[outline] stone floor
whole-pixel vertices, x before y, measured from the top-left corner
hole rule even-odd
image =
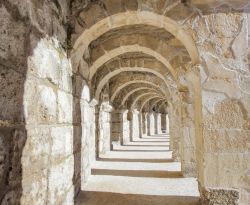
[[[177,162],[173,162],[172,157],[172,153],[169,149],[169,137],[165,135],[156,135],[154,136],[148,136],[134,141],[122,146],[118,145],[113,145],[113,150],[100,157],[101,158],[92,165],[92,172],[84,189],[80,194],[76,202],[77,205],[195,205],[199,204],[199,194],[197,182],[195,178],[182,178],[181,165]]]

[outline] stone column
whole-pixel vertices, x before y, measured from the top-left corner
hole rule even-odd
[[[95,128],[95,107],[96,103],[92,101],[89,104],[87,100],[83,100],[80,102],[81,106],[81,114],[82,119],[81,120],[81,127],[82,131],[80,132],[82,136],[81,137],[81,164],[80,162],[81,168],[81,183],[82,187],[84,186],[87,181],[87,180],[91,173],[91,163],[93,163],[96,159]]]
[[[204,182],[204,145],[202,131],[202,110],[201,103],[202,105],[201,94],[201,84],[200,73],[201,65],[190,65],[185,77],[189,91],[188,96],[186,101],[184,101],[186,104],[186,109],[187,117],[190,118],[186,126],[189,130],[188,135],[184,135],[184,150],[190,156],[188,160],[190,162],[186,168],[184,166],[184,172],[188,171],[191,175],[196,176],[201,184]],[[192,172],[189,171],[191,166]]]
[[[161,119],[161,113],[156,113],[155,117],[156,116],[155,120],[156,122],[156,134],[162,134],[162,130]]]
[[[170,141],[170,150],[174,151],[173,152],[172,154],[174,161],[180,161],[181,142],[182,129],[180,129],[181,127],[181,104],[178,93],[174,94],[174,102],[170,104],[169,105],[168,109],[169,117],[171,122],[169,131]]]
[[[161,122],[162,130],[165,132],[163,133],[169,134],[169,115],[165,113],[164,113],[162,114],[161,115]]]
[[[103,154],[111,149],[111,116],[112,106],[111,106],[107,103],[102,103],[100,107],[99,118],[99,134],[98,138],[99,150],[99,154]]]
[[[90,143],[90,161],[93,162],[96,160],[96,148],[97,150],[96,143],[96,121],[95,117],[96,117],[95,113],[96,107],[98,103],[96,100],[92,100],[89,104],[89,116],[90,114],[89,121],[89,129]]]
[[[182,102],[182,128],[181,149],[181,162],[183,175],[186,177],[196,177],[196,166],[195,145],[195,132],[194,117],[194,113],[193,100],[190,95],[190,92],[182,92],[181,98]]]
[[[147,120],[148,121],[147,117],[148,119],[147,115],[149,115],[145,112],[144,112],[141,114],[142,118],[142,137],[145,136],[147,136],[147,132],[148,134],[147,129],[147,122],[148,124]]]
[[[170,125],[169,116],[170,115],[166,114],[166,134],[169,134],[170,130]]]
[[[161,118],[162,132],[165,133],[166,133],[167,126],[166,122],[166,118],[167,114],[166,113],[162,113],[164,114],[161,114]]]
[[[116,111],[112,112],[112,143],[117,142],[115,143],[122,144],[127,144],[125,143],[129,142],[129,122],[127,118],[128,110],[126,109],[120,109],[118,110],[114,110]]]
[[[155,122],[154,113],[152,112],[151,111],[148,115],[148,135],[154,135],[155,133]]]
[[[135,110],[132,110],[132,114],[131,127],[130,132],[131,130],[131,138],[132,140],[137,139],[140,137],[140,133],[139,129],[140,129],[139,123],[140,125],[139,120],[139,111]]]

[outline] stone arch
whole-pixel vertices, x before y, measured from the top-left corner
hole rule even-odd
[[[167,86],[168,84],[165,78],[159,73],[151,69],[146,68],[142,68],[138,67],[138,68],[125,67],[123,68],[119,68],[119,69],[109,73],[109,74],[104,77],[98,85],[95,94],[95,99],[98,100],[99,100],[99,96],[101,92],[103,87],[109,80],[110,79],[116,75],[117,75],[122,72],[144,72],[151,73],[160,78]]]
[[[97,71],[99,67],[100,67],[107,62],[112,59],[116,57],[125,53],[131,52],[140,52],[154,57],[155,58],[168,68],[169,71],[172,75],[175,81],[177,82],[177,74],[173,67],[172,66],[165,57],[164,57],[159,53],[150,48],[141,46],[137,44],[135,45],[131,45],[121,46],[110,51],[108,51],[103,55],[96,60],[90,68],[89,71],[90,69],[89,79],[91,80],[94,75]]]
[[[161,98],[157,96],[152,96],[150,97],[143,102],[142,102],[140,110],[141,112],[144,106],[145,106],[147,102],[155,98]]]
[[[165,102],[163,101],[167,101],[167,99],[158,99],[160,100],[156,100],[156,101],[152,103],[151,108],[152,108],[157,104],[162,101]]]
[[[111,98],[111,102],[113,102],[116,96],[121,90],[127,86],[131,85],[132,84],[139,83],[137,84],[142,83],[144,83],[152,86],[158,88],[163,94],[164,92],[164,90],[160,88],[160,87],[153,83],[149,81],[143,80],[132,80],[134,81],[129,81],[125,83],[116,90],[115,91],[112,95]]]
[[[193,64],[197,64],[199,61],[199,56],[198,51],[193,40],[191,36],[190,36],[183,30],[179,24],[170,18],[148,11],[126,11],[109,16],[99,21],[86,30],[78,37],[73,46],[73,49],[71,53],[72,58],[74,62],[73,66],[77,68],[82,57],[91,42],[110,30],[112,29],[119,28],[124,26],[128,26],[140,24],[152,26],[162,28],[177,38],[184,45],[187,50],[189,54]]]
[[[131,106],[131,110],[132,109],[134,108],[136,104],[140,99],[141,98],[145,96],[151,95],[155,96],[162,97],[162,96],[156,93],[152,92],[146,92],[148,93],[144,93],[138,96],[137,97],[133,102]]]
[[[135,89],[134,89],[130,91],[130,92],[126,94],[122,100],[121,106],[122,104],[123,106],[125,102],[130,96],[131,95],[135,92],[141,90],[147,90],[145,89],[150,90],[156,90],[154,88],[140,87]]]

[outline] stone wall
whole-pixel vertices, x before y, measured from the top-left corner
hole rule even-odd
[[[72,73],[71,66],[66,54],[58,42],[55,38],[47,38],[41,40],[37,45],[32,55],[28,60],[28,70],[24,90],[24,114],[26,122],[27,138],[22,155],[22,184],[23,192],[21,202],[22,204],[33,203],[37,203],[38,199],[42,203],[54,204],[59,203],[72,203],[74,195],[73,174],[74,176],[74,157],[73,153],[77,147],[74,146],[73,130],[73,102],[72,83],[71,79]]]
[[[1,37],[0,44],[0,77],[0,143],[1,156],[0,187],[0,204],[24,204],[37,203],[46,204],[64,203],[69,204],[73,202],[74,191],[72,176],[74,171],[73,142],[72,113],[68,114],[63,110],[72,107],[71,80],[70,82],[71,70],[64,47],[67,38],[65,25],[68,9],[67,0],[58,3],[43,1],[36,3],[32,1],[7,1],[0,1],[0,33]],[[58,181],[58,177],[65,179]],[[56,36],[51,38],[45,36]],[[48,51],[49,55],[44,52]]]
[[[250,98],[249,85],[250,74],[249,67],[249,15],[244,13],[235,13],[217,13],[198,16],[191,20],[190,23],[193,30],[189,30],[196,42],[200,53],[202,64],[200,70],[201,79],[202,99],[203,130],[204,144],[204,155],[198,155],[204,159],[204,173],[200,172],[202,176],[200,178],[201,185],[210,188],[210,190],[218,188],[227,190],[235,188],[242,193],[240,200],[244,203],[249,193],[245,190],[249,190],[249,164],[250,154],[248,146],[250,130],[249,123],[250,110],[249,103]],[[231,192],[223,192],[230,195]],[[211,194],[218,193],[212,191]]]

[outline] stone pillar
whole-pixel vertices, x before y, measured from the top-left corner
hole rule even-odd
[[[81,184],[82,188],[83,188],[87,181],[87,180],[91,173],[91,165],[96,159],[95,129],[96,129],[95,124],[95,107],[96,103],[93,103],[93,101],[89,103],[88,102],[87,100],[81,100],[80,105],[81,103],[81,118],[82,116],[81,123],[81,127],[82,131],[80,132],[82,136],[81,137]]]
[[[132,117],[130,129],[131,133],[131,138],[132,140],[137,139],[140,137],[140,133],[139,129],[140,131],[139,115],[139,111],[135,110],[132,110]]]
[[[98,140],[99,150],[99,154],[103,154],[111,149],[111,116],[112,106],[111,106],[107,103],[102,103],[100,107],[99,116],[99,131]]]
[[[170,115],[166,114],[166,134],[169,134],[170,130],[170,125],[169,116]]]
[[[117,142],[115,143],[122,144],[127,144],[125,143],[129,142],[129,122],[127,118],[128,110],[126,109],[122,109],[120,110],[116,110],[113,112],[112,113],[112,143]]]
[[[183,175],[186,177],[196,177],[196,166],[195,145],[195,133],[194,116],[194,112],[193,101],[191,97],[189,92],[182,92],[182,96],[181,94],[182,100],[182,128],[181,149],[181,162]]]
[[[142,116],[141,120],[142,118],[142,137],[145,136],[147,136],[148,131],[147,130],[148,116],[146,115],[149,115],[145,112],[144,112],[140,115]]]
[[[156,116],[155,120],[156,122],[156,134],[162,134],[162,130],[161,119],[161,113],[156,113],[155,117]]]
[[[181,103],[177,92],[174,96],[174,102],[170,104],[169,105],[168,110],[168,114],[171,122],[169,131],[170,141],[170,150],[174,151],[173,152],[172,154],[174,161],[180,161],[181,142],[182,129],[180,129],[181,125]]]
[[[155,122],[154,113],[152,112],[151,111],[148,115],[148,135],[154,135],[155,133]]]
[[[163,113],[162,115],[161,113],[161,118],[162,132],[165,133],[166,133],[167,128],[166,119],[167,114]]]
[[[169,115],[165,113],[164,113],[162,114],[161,115],[161,120],[162,132],[167,133],[165,134],[169,134]]]

